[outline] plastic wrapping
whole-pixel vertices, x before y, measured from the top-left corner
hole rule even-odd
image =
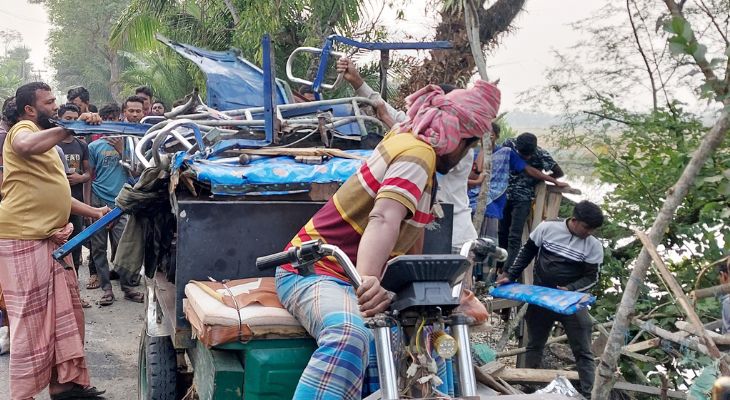
[[[527,285],[516,283],[512,283],[490,289],[490,294],[494,297],[520,301],[542,307],[563,315],[571,315],[595,303],[596,297],[586,293],[569,291],[533,285]]]
[[[343,183],[361,167],[363,161],[354,159],[334,158],[318,165],[305,164],[297,162],[291,157],[280,156],[255,160],[243,166],[236,160],[221,162],[188,158],[181,160],[176,159],[176,164],[192,172],[197,180],[210,186],[212,194],[227,196],[237,196],[256,193],[269,195],[308,191],[311,184],[316,183]],[[372,152],[363,150],[352,150],[348,153],[368,157]]]
[[[545,387],[535,392],[537,394],[557,394],[573,398],[580,399],[584,399],[584,397],[577,391],[566,377],[559,375]]]

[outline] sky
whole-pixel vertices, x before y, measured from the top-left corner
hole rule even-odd
[[[34,70],[39,71],[43,79],[48,80],[52,76],[52,72],[45,62],[48,54],[48,47],[46,43],[49,29],[49,24],[45,10],[42,5],[34,4],[30,4],[25,0],[0,0],[3,7],[0,7],[0,30],[16,30],[22,35],[24,44],[31,50],[30,60],[34,66]]]
[[[499,78],[502,92],[502,110],[512,110],[524,106],[518,103],[519,94],[532,88],[546,84],[544,72],[555,61],[552,55],[553,50],[562,50],[574,45],[577,39],[569,24],[588,17],[605,4],[605,0],[527,0],[524,9],[513,22],[514,31],[501,37],[500,46],[486,55],[488,75],[491,80]],[[385,11],[381,19],[397,39],[406,39],[405,33],[409,33],[416,39],[426,38],[436,25],[435,10],[430,10],[425,6],[426,0],[407,0],[406,21],[396,21],[394,13]]]
[[[544,70],[555,61],[551,55],[553,49],[562,50],[575,43],[574,33],[567,24],[586,17],[603,5],[606,0],[527,0],[525,10],[519,15],[514,23],[516,30],[503,37],[500,47],[487,56],[488,70],[491,79],[500,78],[502,93],[502,110],[511,110],[525,107],[518,102],[519,94],[545,83]],[[49,80],[53,73],[47,63],[48,48],[46,44],[49,26],[44,6],[32,5],[25,0],[0,0],[4,7],[0,8],[0,30],[13,29],[19,31],[24,38],[24,42],[31,50],[31,62],[45,80]],[[395,36],[401,36],[405,40],[405,34],[410,34],[416,40],[426,37],[435,25],[434,11],[427,8],[425,0],[410,0],[405,7],[407,17],[405,21],[394,21],[394,14],[386,9],[381,18],[391,29]]]

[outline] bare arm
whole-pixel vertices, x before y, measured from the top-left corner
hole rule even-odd
[[[59,127],[56,127],[38,132],[33,132],[29,130],[21,130],[15,135],[11,143],[13,150],[22,157],[27,158],[34,155],[42,154],[53,148],[62,140],[68,136],[69,132],[63,128]]]
[[[470,173],[468,180],[468,186],[472,187],[475,186],[481,185],[484,180],[486,176],[483,171],[484,169],[484,155],[483,151],[480,151],[474,163],[474,167]]]
[[[90,206],[72,197],[71,214],[78,215],[96,220],[100,218],[110,210],[108,207],[104,206],[105,207],[95,208]]]
[[[26,158],[31,156],[45,153],[56,145],[68,136],[70,132],[60,127],[55,127],[37,132],[33,132],[29,130],[22,130],[16,134],[12,141],[13,150],[21,156]],[[79,116],[79,121],[84,121],[89,124],[97,125],[101,123],[101,119],[98,114],[92,113],[84,113]]]
[[[382,198],[377,200],[369,216],[369,221],[359,244],[357,262],[357,269],[360,275],[381,277],[385,265],[396,243],[400,230],[400,224],[406,216],[408,211],[406,207],[399,202],[388,198]]]
[[[406,207],[397,201],[386,198],[376,200],[374,207],[369,216],[369,221],[359,245],[356,268],[362,277],[362,284],[356,291],[361,311],[366,318],[372,316],[387,309],[391,299],[389,294],[380,284],[384,266],[397,241],[401,223],[406,216],[408,211]]]
[[[89,164],[88,174],[89,172],[90,179],[84,185],[83,197],[84,203],[89,204],[91,204],[91,191],[92,181],[95,176],[95,170]]]
[[[80,175],[83,177],[83,182],[85,183],[90,181],[92,176],[91,173],[90,168],[90,164],[88,160],[84,160],[82,163],[84,173]]]
[[[376,107],[376,112],[377,118],[381,120],[388,129],[389,129],[398,122],[393,118],[387,107],[387,103],[381,100]]]
[[[550,182],[554,184],[559,187],[565,187],[569,186],[567,183],[559,181],[554,177],[546,174],[534,167],[527,165],[524,171],[528,176],[545,181]]]
[[[471,174],[468,180],[468,186],[471,187],[477,186],[482,184],[486,177],[486,175],[482,172],[477,175],[476,178],[472,178]]]

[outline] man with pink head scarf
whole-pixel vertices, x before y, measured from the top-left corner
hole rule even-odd
[[[456,89],[446,94],[438,85],[429,85],[412,94],[406,98],[408,120],[399,127],[399,132],[410,132],[416,135],[421,140],[432,146],[439,157],[451,153],[458,147],[461,140],[475,137],[480,138],[487,132],[491,132],[491,122],[496,118],[500,103],[501,94],[498,88],[494,85],[478,79],[474,86],[469,89]]]
[[[299,246],[304,242],[318,239],[341,248],[355,264],[362,279],[362,285],[355,291],[337,260],[326,258],[313,264],[314,274],[303,277],[292,265],[279,266],[276,276],[277,293],[282,303],[317,341],[318,346],[300,379],[293,399],[331,398],[344,399],[358,399],[368,391],[362,392],[372,334],[365,328],[363,319],[385,311],[390,303],[390,294],[379,284],[386,264],[390,258],[420,249],[425,226],[434,220],[431,214],[436,171],[446,173],[455,166],[474,143],[489,130],[499,107],[500,91],[491,84],[479,80],[471,89],[455,89],[447,95],[439,86],[428,86],[408,97],[408,119],[385,136],[368,160],[300,230],[286,247]]]

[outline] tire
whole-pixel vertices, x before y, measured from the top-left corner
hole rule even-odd
[[[145,328],[142,333],[140,341],[138,369],[138,396],[139,400],[176,400],[177,370],[177,357],[170,336],[156,337],[152,337],[148,336]]]

